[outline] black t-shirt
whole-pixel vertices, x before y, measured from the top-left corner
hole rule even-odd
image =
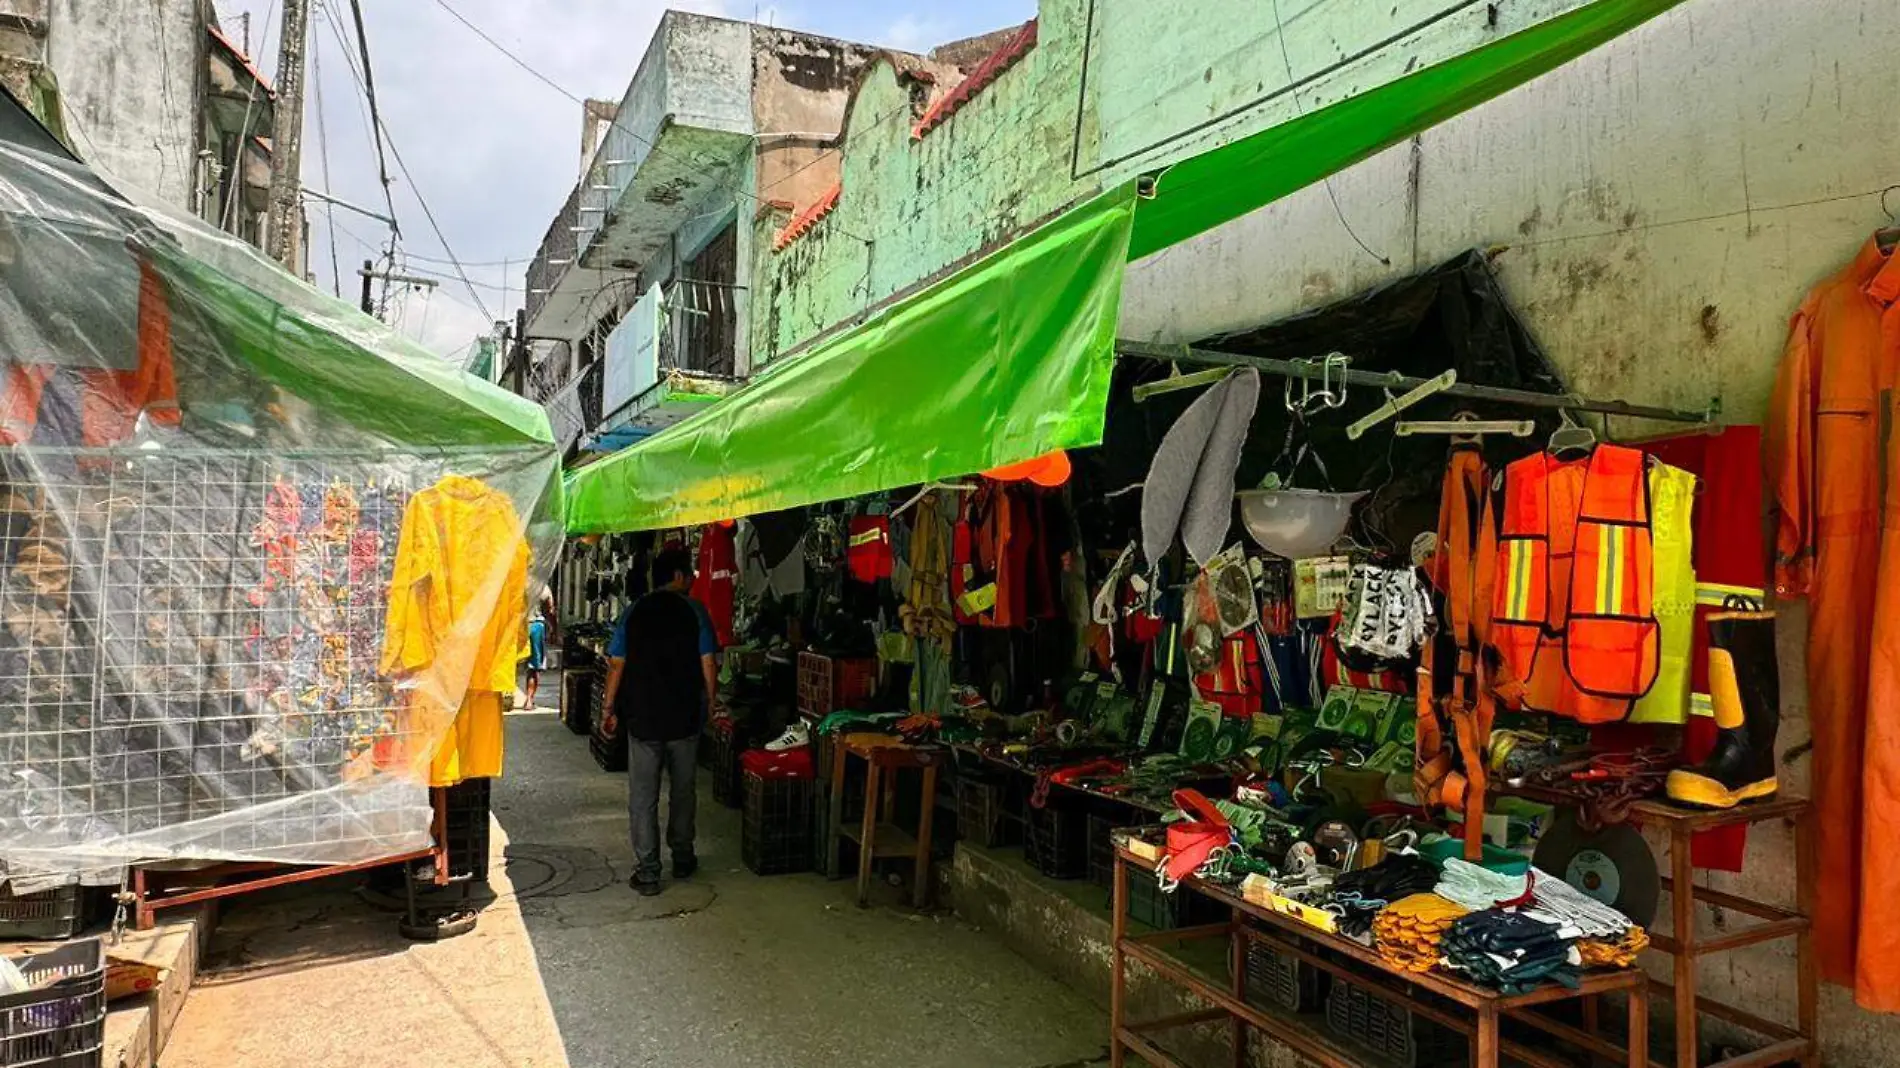
[[[707,697],[702,669],[702,625],[697,611],[688,597],[665,589],[642,596],[628,611],[623,623],[625,638],[624,665],[615,700],[615,715],[625,726],[630,737],[644,741],[674,741],[696,735],[702,729]]]

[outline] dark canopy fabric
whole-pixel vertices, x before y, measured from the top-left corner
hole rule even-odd
[[[1427,378],[1453,368],[1463,382],[1555,393],[1565,389],[1557,370],[1511,308],[1482,253],[1473,250],[1422,273],[1397,280],[1327,306],[1247,331],[1203,339],[1196,348],[1282,359],[1319,359],[1335,351],[1349,356],[1352,369]],[[1392,528],[1391,534],[1430,527],[1446,456],[1445,437],[1396,438],[1389,420],[1355,443],[1345,439],[1345,427],[1384,400],[1379,390],[1353,386],[1343,407],[1310,417],[1294,436],[1321,458],[1333,489],[1376,491],[1360,510],[1371,523]],[[1131,398],[1134,385],[1167,375],[1167,366],[1148,359],[1122,359],[1112,391],[1103,448],[1075,455],[1079,509],[1100,543],[1124,544],[1139,528],[1139,493],[1106,499],[1106,495],[1142,480],[1163,435],[1200,391],[1161,394],[1139,404]],[[1239,465],[1239,486],[1252,488],[1273,469],[1289,475],[1288,457],[1281,457],[1291,422],[1280,380],[1268,379]],[[1404,413],[1406,419],[1444,419],[1464,410],[1489,418],[1527,418],[1524,409],[1443,397],[1430,399]],[[1318,468],[1308,463],[1292,473],[1296,486],[1327,488]],[[1385,531],[1371,530],[1366,536],[1376,542]]]

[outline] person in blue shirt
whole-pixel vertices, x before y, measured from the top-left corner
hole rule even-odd
[[[658,553],[652,568],[653,590],[630,606],[619,621],[609,645],[603,728],[610,736],[624,724],[629,748],[628,764],[630,837],[636,867],[629,886],[646,897],[661,892],[658,806],[662,774],[668,779],[669,811],[666,832],[674,879],[685,879],[695,872],[696,750],[709,711],[717,708],[717,637],[706,609],[687,594],[694,576],[691,559],[684,549]]]

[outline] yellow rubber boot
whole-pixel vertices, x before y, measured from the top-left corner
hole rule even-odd
[[[1697,807],[1730,808],[1743,802],[1771,797],[1776,794],[1775,743],[1779,722],[1779,684],[1774,639],[1773,611],[1731,611],[1710,616],[1709,677],[1714,716],[1720,733],[1714,751],[1696,767],[1672,771],[1665,788],[1669,799]]]

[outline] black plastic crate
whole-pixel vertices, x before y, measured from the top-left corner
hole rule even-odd
[[[1343,978],[1334,977],[1326,998],[1326,1020],[1329,1030],[1338,1037],[1361,1048],[1392,1068],[1417,1068],[1466,1062],[1468,1045],[1465,1037]]]
[[[1256,940],[1249,943],[1246,962],[1246,993],[1248,1002],[1259,1007],[1278,1009],[1297,1014],[1318,1012],[1323,1006],[1326,973],[1299,959]]]
[[[807,779],[766,778],[750,771],[743,774],[742,863],[757,876],[809,871],[814,859],[813,832],[814,783]]]
[[[965,774],[958,777],[955,784],[957,811],[957,826],[963,839],[976,845],[991,848],[1015,845],[1020,842],[1023,830],[1022,815],[1012,806],[1012,784],[1006,780],[996,780]]]
[[[597,692],[604,690],[604,680],[599,673],[589,669],[572,669],[562,673],[563,698],[560,710],[560,716],[563,723],[575,735],[588,735],[591,731]]]
[[[75,942],[14,961],[30,984],[54,975],[60,981],[39,989],[0,996],[0,1064],[12,1068],[100,1068],[106,1012],[104,951],[97,938]]]
[[[716,802],[731,808],[740,808],[743,803],[740,757],[748,747],[748,730],[743,722],[736,720],[725,720],[722,726],[717,724],[704,744],[712,750],[711,774],[712,780],[712,796]]]
[[[485,882],[489,871],[491,788],[492,779],[476,778],[445,788],[444,832],[449,874],[452,878],[468,878]]]
[[[76,883],[54,889],[28,894],[15,894],[8,890],[0,890],[0,941],[59,940],[73,937],[87,925],[88,918],[84,907],[90,896]]]
[[[590,717],[589,750],[598,766],[611,773],[625,773],[628,765],[628,750],[624,724],[616,723],[616,730],[610,735],[603,732],[606,710],[604,682],[593,686],[592,712]]]
[[[1084,878],[1087,874],[1087,820],[1084,812],[1052,802],[1041,807],[1031,806],[1027,809],[1024,825],[1025,858],[1045,877],[1064,880]]]
[[[1116,830],[1143,822],[1135,812],[1125,805],[1116,802],[1112,807],[1091,813],[1088,818],[1088,878],[1093,884],[1112,892],[1116,857],[1112,836]],[[1131,877],[1139,878],[1139,873],[1131,873]]]
[[[1159,931],[1221,922],[1229,918],[1229,910],[1210,897],[1185,888],[1177,888],[1172,894],[1161,891],[1155,874],[1130,870],[1128,884],[1128,916]]]

